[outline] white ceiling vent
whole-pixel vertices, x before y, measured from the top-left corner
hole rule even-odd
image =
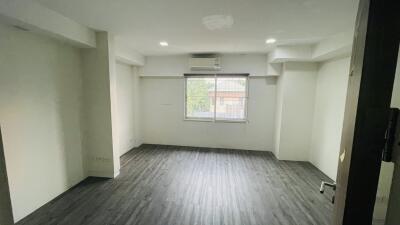
[[[221,69],[220,64],[220,59],[217,55],[213,54],[194,54],[190,59],[189,63],[191,71],[217,71]]]
[[[210,15],[212,16],[207,16],[202,19],[203,24],[207,29],[211,30],[215,30],[228,29],[233,27],[234,21],[233,17],[230,15]]]

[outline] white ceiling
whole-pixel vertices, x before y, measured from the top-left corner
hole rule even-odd
[[[359,0],[35,0],[44,5],[80,23],[97,30],[105,30],[115,34],[118,41],[145,55],[158,55],[203,52],[234,53],[254,53],[266,52],[273,47],[265,45],[265,39],[273,37],[279,41],[275,44],[293,44],[314,43],[337,34],[353,30]],[[209,30],[202,24],[203,18],[212,15],[224,15],[233,17],[233,24],[227,28],[218,30]],[[159,42],[164,40],[169,42],[169,47],[159,47]]]

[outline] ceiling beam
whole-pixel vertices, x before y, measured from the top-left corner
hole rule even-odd
[[[95,32],[91,29],[72,20],[35,2],[31,1],[9,0],[0,0],[0,20],[12,25],[20,27],[24,29],[56,38],[65,41],[82,48],[91,48],[96,47],[96,43]]]

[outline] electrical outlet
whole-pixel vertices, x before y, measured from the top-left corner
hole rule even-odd
[[[94,161],[104,163],[109,163],[111,160],[108,158],[98,156],[94,156],[93,159]]]

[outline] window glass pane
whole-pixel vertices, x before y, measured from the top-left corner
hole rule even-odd
[[[243,77],[219,77],[217,80],[216,115],[216,119],[225,120],[223,119],[230,120],[241,120],[245,119],[245,113],[247,97],[246,94],[246,85],[247,79]]]
[[[215,84],[215,78],[202,78],[197,77],[195,78],[186,78],[186,118],[214,118],[214,106]]]

